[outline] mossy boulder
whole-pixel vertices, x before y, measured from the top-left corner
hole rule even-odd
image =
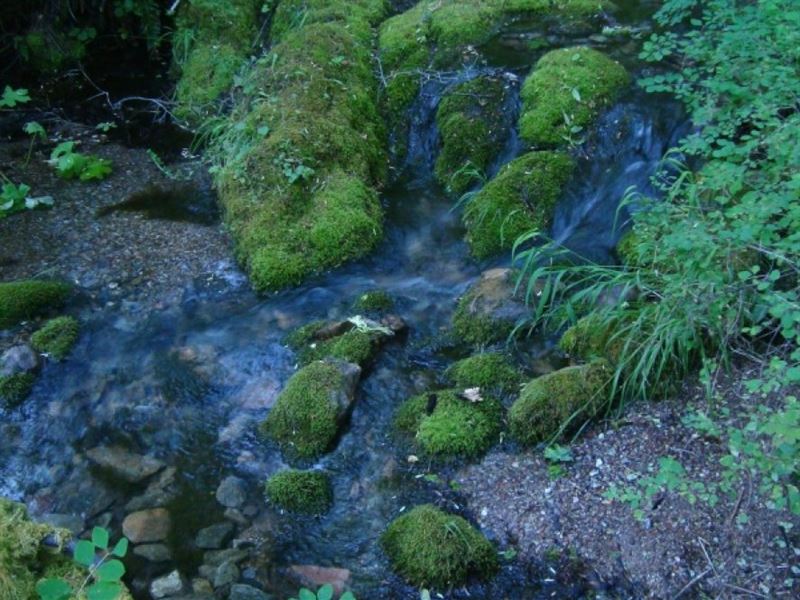
[[[321,514],[328,511],[333,501],[333,494],[330,479],[326,474],[316,471],[287,470],[274,475],[266,482],[265,491],[268,500],[277,506],[292,512],[308,514]]]
[[[17,373],[10,375],[0,377],[0,405],[10,408],[18,406],[28,397],[35,382],[35,375],[31,373]]]
[[[477,258],[486,258],[511,249],[518,238],[535,230],[545,232],[551,225],[556,204],[573,170],[573,162],[568,155],[558,152],[541,151],[528,153],[510,162],[486,185],[471,199],[464,210],[463,221],[467,229],[467,240],[473,255]]]
[[[11,282],[0,283],[0,329],[9,328],[24,320],[40,316],[49,311],[63,306],[72,289],[70,285],[62,282],[37,280],[20,280]]]
[[[524,445],[533,445],[538,443],[547,442],[556,437],[573,431],[589,419],[595,416],[600,407],[604,406],[608,398],[610,381],[613,376],[613,369],[607,361],[600,359],[584,365],[567,367],[532,380],[524,387],[509,412],[509,426],[512,436]]]
[[[536,64],[533,71],[524,82],[521,95],[523,104],[519,125],[521,138],[535,147],[553,147],[567,144],[574,126],[584,129],[590,126],[601,110],[611,105],[620,92],[630,84],[630,76],[620,64],[596,50],[586,47],[574,47],[555,50],[544,55]]]
[[[488,579],[498,570],[498,561],[495,548],[484,536],[462,517],[446,513],[433,505],[428,504],[416,507],[393,521],[381,537],[381,545],[388,556],[395,571],[414,586],[446,588],[465,584],[471,576],[481,579]]]
[[[459,361],[450,366],[444,374],[458,389],[479,388],[484,392],[490,394],[495,393],[508,396],[512,396],[519,392],[520,386],[523,380],[523,375],[508,355],[497,352],[487,352],[478,354]]]
[[[505,341],[521,321],[528,317],[530,313],[516,289],[515,274],[511,269],[498,268],[489,270],[481,274],[478,280],[459,301],[452,319],[453,333],[462,341],[474,346],[485,346],[497,342]]]
[[[394,335],[392,329],[380,323],[361,317],[355,317],[349,320],[328,322],[316,321],[303,326],[289,334],[286,339],[287,344],[296,351],[301,364],[305,364],[328,357],[338,359],[357,364],[363,367],[372,362],[382,345]]]
[[[275,441],[291,456],[299,458],[316,458],[330,449],[347,418],[355,401],[355,390],[362,370],[357,365],[333,359],[312,363],[298,371],[289,380],[266,419],[262,424],[262,432]]]
[[[578,320],[575,324],[566,330],[559,341],[559,348],[572,358],[582,361],[587,361],[597,358],[605,358],[612,364],[617,364],[622,357],[625,341],[615,336],[619,320],[607,321],[591,313]]]
[[[34,349],[42,353],[46,353],[56,361],[60,361],[66,358],[72,349],[78,338],[79,332],[79,322],[72,317],[66,316],[50,320],[31,336],[31,344]]]
[[[439,182],[454,194],[461,194],[474,184],[479,182],[501,149],[508,132],[509,124],[506,120],[507,113],[504,109],[508,92],[508,82],[502,78],[490,76],[481,76],[455,86],[444,95],[437,110],[436,121],[441,138],[442,146],[436,161],[434,172]]]
[[[392,309],[394,305],[394,299],[384,290],[377,289],[365,292],[358,297],[352,305],[355,310],[374,313],[381,313]]]
[[[485,396],[476,401],[471,400],[458,390],[439,390],[412,397],[399,407],[395,419],[395,427],[398,431],[413,436],[417,445],[428,455],[445,458],[461,457],[472,458],[482,455],[497,441],[501,427],[502,409],[500,403],[493,398]]]

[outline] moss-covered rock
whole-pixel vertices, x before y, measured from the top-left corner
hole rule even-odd
[[[512,436],[523,444],[528,445],[549,441],[560,433],[565,434],[574,430],[596,414],[598,409],[608,400],[610,380],[613,376],[613,370],[607,361],[600,359],[588,364],[564,368],[533,380],[524,387],[509,412],[509,426]]]
[[[355,389],[362,370],[356,365],[337,360],[329,359],[311,363],[294,374],[283,390],[262,426],[263,433],[280,444],[287,453],[298,458],[315,458],[326,452],[333,444],[355,401]]]
[[[190,0],[182,3],[176,19],[176,31],[173,36],[173,47],[176,66],[180,73],[176,89],[176,115],[195,126],[217,112],[218,99],[231,88],[236,74],[242,68],[257,43],[259,9],[263,3],[259,0],[230,0],[223,2],[212,0]]]
[[[79,330],[79,322],[72,317],[65,316],[50,320],[31,336],[31,344],[34,349],[40,352],[45,353],[57,361],[61,361],[68,356],[78,338]]]
[[[444,95],[437,111],[436,120],[442,142],[441,150],[437,158],[434,171],[438,181],[454,194],[461,194],[474,184],[480,181],[493,160],[501,149],[508,130],[508,124],[505,120],[506,113],[503,109],[508,91],[507,82],[498,77],[482,76],[455,86]]]
[[[452,319],[453,331],[460,340],[475,346],[485,346],[497,342],[505,341],[512,333],[515,327],[529,315],[529,311],[515,289],[515,274],[509,269],[491,269],[481,274],[480,278],[465,294],[459,301]]]
[[[476,258],[485,258],[511,249],[518,237],[534,230],[546,231],[551,224],[556,204],[573,170],[573,163],[568,155],[557,152],[542,151],[528,153],[508,163],[493,180],[486,185],[470,200],[465,209],[463,218],[471,251]]]
[[[551,51],[542,57],[524,83],[521,94],[523,106],[519,124],[520,136],[529,143],[537,147],[553,147],[567,144],[573,127],[588,128],[601,110],[609,106],[617,96],[630,82],[630,76],[620,64],[594,49],[586,47],[573,47]]]
[[[398,431],[414,436],[415,441],[427,455],[446,458],[457,457],[473,458],[481,455],[495,443],[499,435],[501,426],[502,408],[498,401],[488,396],[474,402],[467,399],[457,390],[439,390],[412,397],[399,407],[395,419],[395,427]]]
[[[293,512],[309,514],[321,514],[328,511],[333,501],[333,494],[330,479],[326,474],[316,471],[287,470],[273,475],[266,483],[265,490],[267,499],[279,507]]]
[[[386,291],[378,289],[365,292],[358,297],[352,306],[356,310],[376,313],[388,311],[394,306],[394,300]]]
[[[559,341],[559,348],[572,358],[582,361],[587,361],[597,358],[606,358],[611,364],[615,364],[620,360],[624,346],[624,340],[614,337],[617,321],[605,322],[592,313],[580,319],[564,333]]]
[[[357,364],[363,367],[369,364],[386,341],[394,335],[391,329],[371,320],[355,317],[351,320],[328,322],[316,321],[301,327],[289,334],[286,339],[287,344],[296,351],[301,364],[305,364],[328,357],[338,359]],[[361,323],[363,327],[358,327],[354,321]]]
[[[16,407],[20,404],[28,397],[35,382],[35,375],[31,373],[18,373],[0,377],[0,404],[10,408]]]
[[[495,548],[482,534],[461,517],[447,513],[429,504],[416,507],[393,521],[381,537],[381,544],[396,572],[415,586],[444,588],[465,584],[471,575],[481,579],[488,579],[498,570],[498,562]]]
[[[496,393],[511,396],[517,393],[523,380],[523,376],[519,369],[514,366],[510,357],[501,353],[480,353],[455,363],[448,368],[444,375],[457,387],[463,389],[476,387],[489,394]]]
[[[21,321],[39,316],[51,310],[62,306],[71,291],[71,286],[63,282],[32,280],[21,280],[12,282],[0,283],[0,329],[12,327]]]
[[[236,243],[236,256],[249,274],[254,288],[261,293],[297,284],[310,275],[370,253],[382,236],[382,209],[375,187],[386,175],[385,129],[376,106],[377,83],[372,68],[371,37],[366,35],[384,2],[358,2],[364,11],[348,10],[350,2],[303,3],[302,16],[293,26],[274,31],[272,53],[255,62],[242,79],[244,91],[223,127],[223,133],[211,141],[208,153],[217,164],[215,179],[225,216]]]

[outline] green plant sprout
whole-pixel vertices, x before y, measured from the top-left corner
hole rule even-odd
[[[306,588],[300,590],[297,598],[292,598],[289,600],[332,600],[334,593],[334,587],[330,584],[325,584],[318,589],[316,593]],[[342,594],[339,600],[356,600],[355,596],[351,592],[347,591]]]

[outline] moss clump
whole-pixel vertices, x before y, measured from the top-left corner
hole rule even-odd
[[[309,514],[322,514],[329,510],[333,500],[332,488],[329,477],[324,473],[313,471],[288,470],[275,474],[266,482],[265,491],[269,501],[282,508],[293,512]]]
[[[456,387],[464,389],[477,387],[488,393],[498,393],[506,395],[516,395],[523,380],[522,372],[512,365],[512,361],[507,355],[500,353],[481,353],[459,361],[450,366],[444,374]]]
[[[523,106],[519,124],[520,134],[524,140],[537,147],[565,146],[570,136],[570,127],[588,127],[602,109],[610,105],[621,90],[630,83],[630,76],[621,65],[596,50],[586,47],[576,47],[554,50],[544,55],[524,83],[521,94]]]
[[[393,569],[412,584],[419,587],[428,586],[442,588],[463,585],[471,575],[486,580],[498,570],[498,563],[495,548],[482,534],[461,517],[447,513],[429,504],[416,507],[393,521],[381,537],[381,545],[391,561]]]
[[[519,397],[509,410],[509,425],[512,436],[523,444],[528,445],[549,441],[560,433],[564,434],[574,430],[588,419],[592,418],[609,397],[607,387],[613,374],[611,366],[604,360],[600,359],[588,364],[564,368],[531,381],[522,390]]]
[[[358,368],[353,365],[332,361],[320,361],[312,363],[295,373],[284,388],[262,426],[263,433],[280,444],[284,449],[300,458],[314,458],[326,452],[334,442],[340,426],[348,411],[356,380],[346,371],[345,367]],[[356,379],[360,371],[355,370]]]
[[[635,266],[639,260],[639,257],[637,247],[639,240],[634,230],[631,229],[624,234],[617,243],[616,252],[623,265]]]
[[[367,331],[359,329],[353,326],[340,334],[324,339],[318,339],[319,332],[328,325],[324,322],[313,322],[302,327],[289,334],[286,339],[287,344],[297,352],[300,363],[305,364],[326,358],[334,358],[364,366],[368,364],[374,357],[385,335],[379,331]]]
[[[12,408],[18,406],[28,397],[35,382],[35,376],[30,373],[19,373],[11,375],[0,377],[0,402],[6,406]]]
[[[394,300],[388,293],[383,290],[373,290],[364,293],[357,298],[353,305],[354,309],[369,312],[384,312],[390,310],[394,305]]]
[[[483,76],[457,85],[444,96],[437,111],[436,121],[442,140],[442,147],[436,162],[434,171],[438,180],[454,194],[461,194],[473,184],[478,182],[502,147],[506,131],[502,108],[505,102],[507,89],[505,81],[496,77]]]
[[[40,329],[33,334],[31,338],[31,344],[35,350],[49,355],[57,361],[63,360],[71,351],[78,338],[79,330],[79,324],[77,320],[71,317],[63,316],[49,321]]]
[[[457,390],[442,390],[415,396],[408,400],[398,409],[394,422],[396,430],[414,436],[416,442],[423,451],[430,455],[440,457],[458,457],[473,458],[481,455],[496,441],[500,431],[502,409],[498,401],[489,397],[477,402],[472,402],[459,396]]]
[[[177,115],[191,124],[198,125],[216,112],[217,103],[221,96],[231,88],[235,75],[242,67],[255,45],[258,32],[258,12],[262,4],[259,0],[230,0],[223,2],[212,0],[194,0],[182,4],[176,20],[177,29],[173,37],[175,64],[181,74],[176,87]]]
[[[614,365],[620,360],[624,346],[624,340],[613,338],[616,331],[616,321],[609,323],[604,323],[596,315],[590,314],[582,318],[565,332],[559,342],[559,348],[567,354],[580,360],[586,361],[596,358],[606,358]]]
[[[71,286],[65,283],[52,281],[26,280],[0,283],[0,329],[12,327],[21,321],[39,316],[52,309],[62,307],[71,290]]]
[[[467,204],[463,217],[471,250],[475,258],[485,258],[511,248],[518,237],[534,230],[546,230],[551,224],[555,206],[573,169],[573,163],[567,154],[546,151],[528,153],[512,161]]]

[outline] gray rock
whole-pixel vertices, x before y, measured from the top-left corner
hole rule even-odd
[[[40,361],[39,355],[29,346],[25,344],[21,344],[10,348],[4,352],[0,358],[0,377],[35,371],[39,367]]]
[[[218,567],[214,576],[213,585],[215,589],[234,583],[239,579],[240,572],[235,562],[231,561],[226,561]]]
[[[236,523],[240,525],[248,525],[249,523],[248,519],[244,516],[240,510],[233,508],[227,508],[224,513],[225,518]]]
[[[179,571],[175,570],[170,573],[153,581],[150,586],[150,594],[155,599],[160,599],[169,596],[180,594],[184,591],[184,581]]]
[[[267,594],[261,590],[246,584],[234,584],[231,588],[229,596],[229,600],[272,600],[272,596]]]
[[[86,451],[86,456],[99,467],[109,470],[115,475],[131,483],[137,483],[142,481],[161,470],[166,465],[161,461],[152,457],[135,454],[119,446],[100,446]]]
[[[221,548],[234,532],[234,525],[230,522],[222,522],[205,528],[199,531],[196,537],[196,544],[199,548],[206,549],[216,549]]]
[[[246,559],[249,555],[247,551],[235,549],[227,549],[223,550],[217,550],[209,551],[204,553],[204,564],[214,567],[217,567],[226,562],[238,563]]]
[[[244,504],[246,497],[246,483],[241,479],[234,476],[227,476],[220,484],[216,492],[216,498],[221,505],[230,508],[237,508]]]
[[[85,524],[83,519],[76,515],[64,514],[59,514],[49,513],[41,516],[40,520],[45,523],[54,527],[66,529],[73,533],[77,537],[85,530]]]
[[[170,502],[177,496],[177,490],[174,485],[175,481],[176,469],[173,467],[168,467],[149,483],[147,488],[144,493],[131,499],[125,506],[126,511],[135,511],[167,505]]]
[[[172,559],[172,555],[170,550],[166,545],[157,543],[155,544],[144,544],[135,546],[133,550],[133,554],[141,557],[151,562],[164,562]]]
[[[124,520],[122,524],[123,533],[132,543],[155,542],[159,542],[165,540],[171,528],[171,520],[169,512],[165,509],[161,508],[156,508],[135,512],[128,515]]]
[[[194,578],[191,583],[193,592],[196,594],[213,594],[213,588],[209,580],[204,578]]]

